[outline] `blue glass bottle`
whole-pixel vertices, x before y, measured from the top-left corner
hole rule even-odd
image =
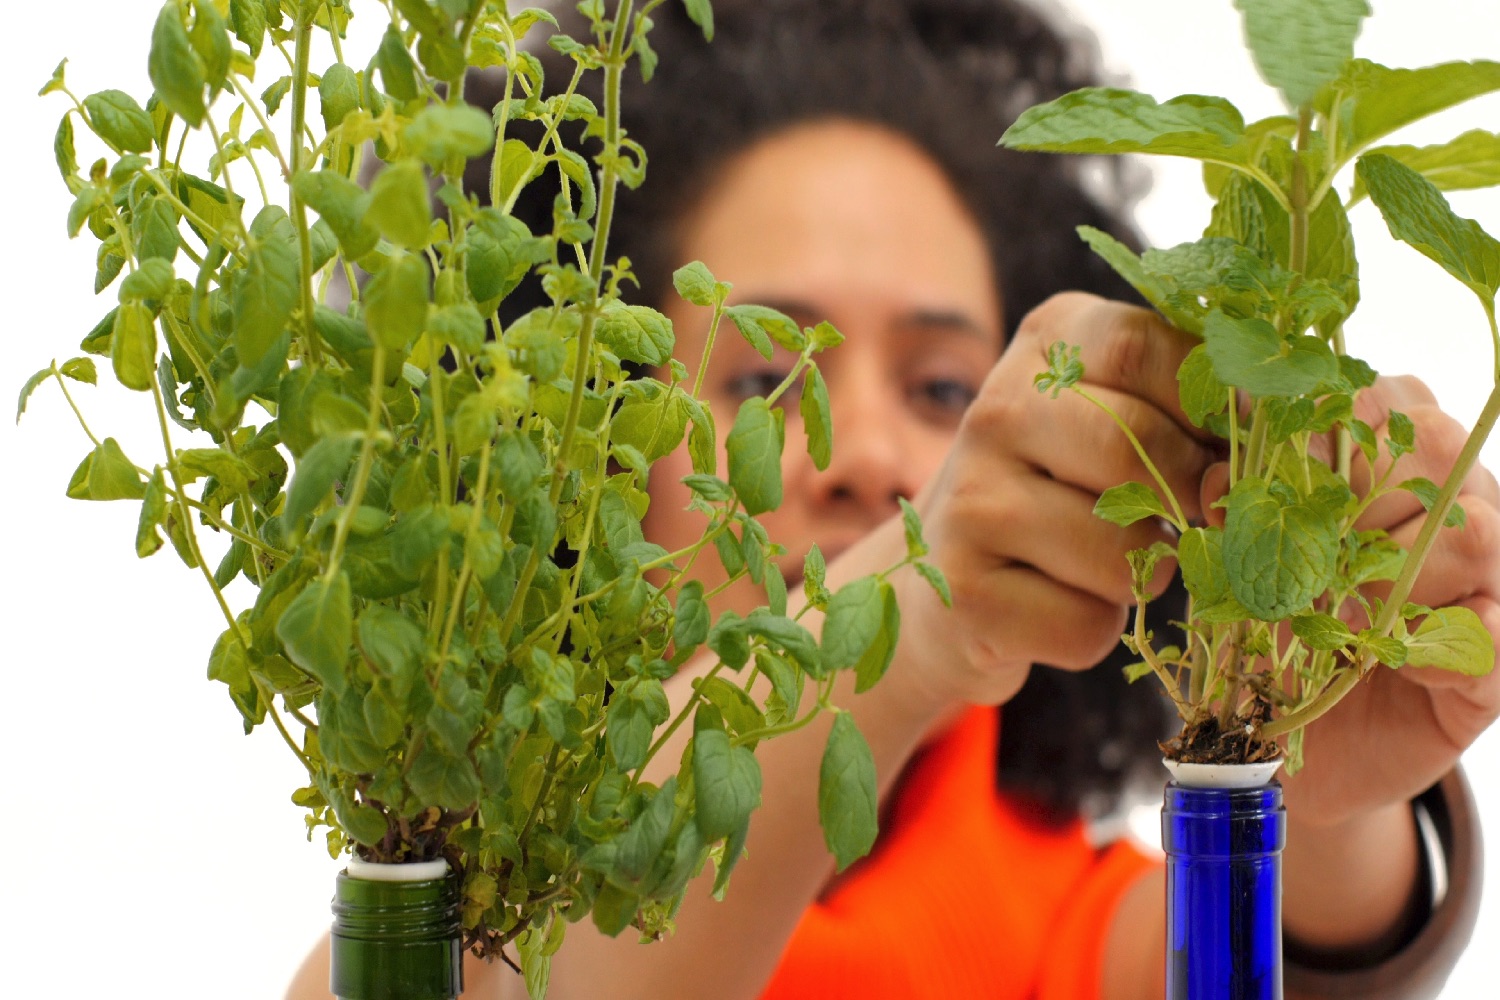
[[[1167,785],[1162,816],[1163,846],[1167,856],[1167,1000],[1282,1000],[1281,854],[1285,841],[1285,818],[1280,785],[1274,781],[1253,788],[1189,787],[1174,781]]]

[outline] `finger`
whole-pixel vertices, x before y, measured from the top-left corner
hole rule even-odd
[[[1084,382],[1089,386],[1137,395],[1177,421],[1185,431],[1206,442],[1214,439],[1212,434],[1192,425],[1181,407],[1176,374],[1185,356],[1199,340],[1170,326],[1158,314],[1142,308],[1076,292],[1053,296],[1023,319],[1011,349],[1023,354],[1037,373],[1047,368],[1046,350],[1057,341],[1079,346],[1085,370]]]
[[[1017,484],[955,501],[951,511],[964,528],[970,546],[977,549],[988,547],[998,563],[1011,562],[1029,566],[1066,587],[1086,593],[1118,608],[1133,603],[1132,576],[1126,553],[1161,541],[1172,542],[1173,534],[1151,517],[1123,527],[1105,521],[1093,514],[1095,495],[1041,476],[1000,477],[996,480]],[[1174,570],[1169,560],[1154,572],[1150,588],[1153,597],[1164,591]]]
[[[1016,457],[1060,481],[1096,496],[1109,488],[1130,481],[1142,482],[1160,494],[1160,486],[1120,425],[1101,407],[1106,407],[1127,426],[1190,520],[1198,516],[1199,485],[1205,468],[1216,458],[1216,451],[1184,431],[1181,424],[1145,399],[1103,387],[1089,386],[1092,401],[1076,393],[1065,393],[1055,400],[1043,397],[986,398],[971,408],[970,420],[977,431],[994,435],[997,443],[1013,452]],[[1162,497],[1170,511],[1170,499]]]
[[[1015,662],[1026,662],[1076,670],[1088,669],[1099,662],[1116,646],[1128,618],[1125,608],[1063,584],[1035,568],[1017,563],[990,567],[986,572],[959,575],[963,582],[954,588],[955,607],[964,611],[968,620],[979,623],[973,648],[956,660],[983,674],[996,672]],[[1068,628],[1057,628],[1057,622],[1068,622]]]
[[[1444,527],[1440,529],[1424,561],[1408,599],[1416,603],[1434,607],[1452,604],[1476,597],[1500,597],[1500,509],[1475,497],[1466,510],[1464,527]],[[1390,537],[1409,552],[1415,544],[1424,518],[1418,517],[1403,523],[1390,531]],[[1370,592],[1383,598],[1390,592],[1390,582],[1369,587]]]

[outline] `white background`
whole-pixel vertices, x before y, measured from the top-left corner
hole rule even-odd
[[[301,812],[287,801],[301,770],[268,726],[246,739],[223,687],[204,681],[207,652],[223,624],[203,582],[166,551],[142,563],[132,554],[136,505],[70,502],[62,494],[70,473],[90,447],[53,385],[39,390],[19,428],[0,418],[0,523],[5,545],[0,610],[7,642],[0,678],[5,783],[0,801],[0,993],[70,997],[139,989],[161,998],[211,994],[228,1000],[277,996],[305,950],[325,926],[335,866],[320,843],[303,842]],[[53,167],[50,142],[66,99],[33,97],[64,54],[75,94],[116,87],[146,98],[145,51],[156,0],[71,0],[13,6],[0,60],[10,121],[6,145],[0,403],[7,405],[31,371],[75,355],[77,342],[113,302],[90,294],[94,240],[67,241],[64,224],[69,198]],[[1471,421],[1486,394],[1490,352],[1481,314],[1471,296],[1412,251],[1393,246],[1365,208],[1358,229],[1365,300],[1349,343],[1382,372],[1411,371],[1426,378],[1453,412]],[[1100,33],[1109,65],[1158,98],[1194,91],[1228,95],[1251,118],[1279,110],[1238,48],[1239,28],[1228,0],[1065,0]],[[1500,55],[1500,9],[1477,0],[1379,1],[1356,51],[1393,66]],[[1195,237],[1207,212],[1195,169],[1185,162],[1163,171],[1140,216],[1152,240],[1167,245]],[[78,386],[77,395],[96,432],[114,434],[139,464],[159,462],[160,442],[142,395]],[[1451,1000],[1492,995],[1500,962],[1500,895],[1487,899],[1473,946],[1443,994]],[[1500,732],[1491,732],[1466,757],[1493,842],[1500,838]],[[1476,102],[1408,141],[1437,141],[1477,125],[1500,129],[1500,102]],[[1500,233],[1500,198],[1459,194],[1455,207]],[[1500,450],[1489,448],[1489,465],[1500,466]]]

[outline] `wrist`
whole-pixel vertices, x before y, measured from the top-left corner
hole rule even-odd
[[[1412,828],[1419,832],[1420,864],[1426,869],[1419,883],[1427,886],[1426,897],[1416,896],[1412,922],[1401,939],[1390,941],[1384,955],[1367,950],[1328,951],[1301,946],[1292,935],[1286,935],[1284,974],[1287,1000],[1352,997],[1364,1000],[1432,1000],[1437,997],[1472,934],[1477,917],[1482,879],[1482,860],[1478,817],[1472,793],[1458,768],[1413,801]]]

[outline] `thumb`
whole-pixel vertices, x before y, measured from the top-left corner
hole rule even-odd
[[[1208,466],[1200,481],[1200,506],[1206,526],[1223,527],[1225,519],[1224,509],[1215,505],[1229,490],[1229,463],[1220,461]]]

